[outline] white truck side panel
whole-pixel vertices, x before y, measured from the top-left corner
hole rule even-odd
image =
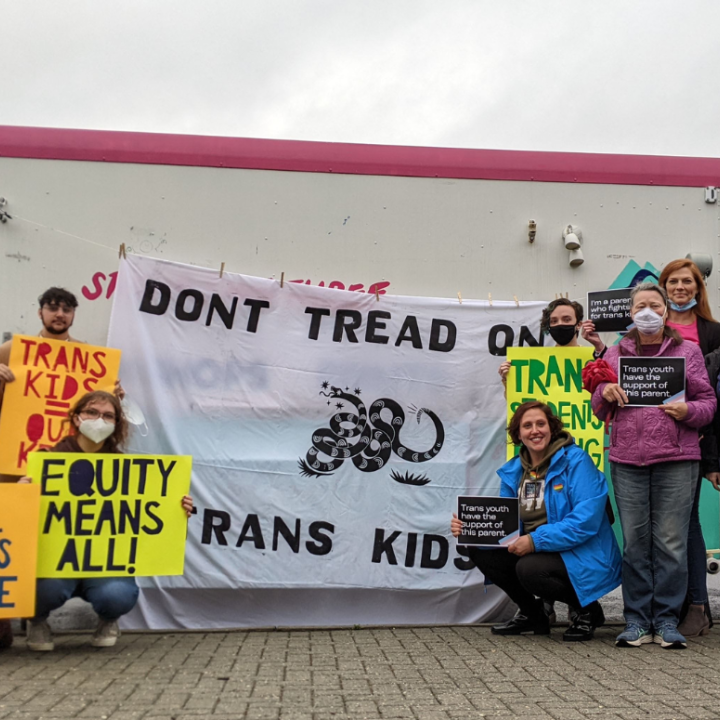
[[[718,204],[706,204],[702,188],[423,178],[13,158],[0,158],[0,194],[12,219],[0,226],[0,333],[38,332],[37,296],[50,285],[63,285],[77,294],[80,304],[73,335],[87,341],[104,344],[110,311],[108,290],[118,265],[118,246],[125,242],[127,251],[217,268],[247,274],[316,284],[336,282],[366,290],[384,280],[390,294],[476,298],[543,300],[561,292],[584,302],[586,291],[607,288],[631,260],[660,269],[668,261],[694,251],[718,259],[720,224]],[[569,222],[583,228],[585,264],[571,269],[560,233]],[[718,309],[718,267],[709,281],[711,306]],[[528,243],[528,220],[537,220],[537,238]]]

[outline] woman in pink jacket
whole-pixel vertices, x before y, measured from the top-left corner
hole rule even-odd
[[[689,522],[697,480],[700,455],[698,429],[711,422],[716,408],[715,394],[709,383],[702,353],[697,345],[683,341],[676,331],[665,325],[667,314],[667,297],[663,289],[653,283],[642,283],[633,289],[631,313],[635,326],[619,344],[608,349],[604,359],[616,372],[620,356],[682,357],[686,358],[686,394],[684,402],[673,402],[654,407],[626,407],[629,398],[617,382],[602,382],[594,389],[592,400],[593,410],[600,419],[613,418],[609,454],[613,484],[624,538],[622,578],[626,628],[616,639],[617,646],[637,646],[653,641],[665,648],[685,648],[686,640],[676,629],[687,586],[687,539]]]

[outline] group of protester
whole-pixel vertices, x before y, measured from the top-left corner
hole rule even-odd
[[[46,578],[37,580],[35,616],[27,622],[27,646],[33,651],[52,651],[54,647],[51,629],[47,621],[50,612],[59,608],[72,597],[79,597],[90,603],[98,616],[98,624],[90,643],[96,647],[112,647],[119,636],[118,618],[131,611],[137,602],[139,591],[135,578],[128,576],[75,579]],[[67,435],[48,451],[67,453],[122,453],[128,437],[129,427],[121,402],[125,393],[118,381],[113,392],[97,391],[86,393],[75,402],[66,419]],[[53,287],[40,296],[38,313],[43,327],[39,333],[41,337],[60,341],[79,342],[69,335],[78,303],[76,297],[67,290]],[[6,385],[16,380],[9,365],[11,340],[0,346],[0,409]],[[12,628],[10,620],[0,620],[0,649],[10,647],[13,641]],[[182,496],[181,506],[189,518],[194,508],[191,496]],[[2,475],[0,481],[30,483],[30,477]]]
[[[541,326],[559,345],[574,346],[580,333],[595,347],[595,361],[587,364],[583,376],[585,386],[592,394],[593,413],[611,427],[609,454],[611,477],[624,540],[621,558],[613,532],[607,482],[586,452],[577,447],[549,406],[536,401],[519,405],[507,429],[512,441],[521,451],[499,470],[502,497],[519,497],[522,534],[506,549],[470,550],[470,557],[487,579],[500,587],[519,607],[514,618],[491,629],[498,635],[548,634],[555,600],[569,604],[571,622],[563,638],[568,641],[589,640],[605,620],[598,599],[622,583],[626,627],[615,639],[619,647],[635,647],[652,641],[671,649],[687,647],[686,638],[707,634],[712,624],[706,584],[706,551],[699,520],[699,499],[703,476],[719,489],[718,437],[717,384],[720,361],[720,324],[712,319],[703,275],[692,261],[683,259],[668,263],[656,284],[645,282],[634,287],[631,293],[632,327],[616,346],[605,347],[591,322],[583,322],[582,306],[563,298],[550,303],[543,314]],[[685,357],[686,399],[653,407],[628,406],[628,397],[618,382],[616,370],[619,357]],[[462,532],[462,522],[454,515],[450,529],[456,537]],[[504,382],[511,364],[504,362],[499,370]]]
[[[712,319],[703,276],[691,260],[675,260],[666,266],[657,283],[640,283],[631,292],[631,314],[634,326],[617,345],[606,347],[591,321],[583,321],[582,305],[566,299],[553,300],[543,312],[541,327],[559,346],[575,347],[580,335],[594,347],[594,358],[583,374],[596,416],[611,426],[609,457],[615,497],[624,540],[622,556],[611,526],[614,521],[607,481],[586,452],[579,448],[548,405],[536,401],[520,404],[509,423],[508,434],[520,453],[499,469],[502,496],[519,498],[522,534],[506,548],[488,549],[469,548],[469,556],[486,579],[504,590],[519,608],[514,618],[491,628],[496,635],[547,634],[555,617],[554,602],[565,602],[570,608],[570,624],[563,636],[566,641],[589,641],[605,620],[599,599],[622,583],[626,628],[617,636],[616,645],[629,648],[653,641],[665,648],[686,648],[686,638],[706,634],[711,626],[705,571],[706,551],[699,520],[700,487],[703,476],[720,490],[719,429],[716,388],[720,359],[720,324]],[[119,634],[117,619],[134,607],[139,593],[134,577],[37,580],[36,616],[28,621],[27,644],[31,650],[46,651],[54,647],[47,616],[73,596],[90,601],[100,620],[91,642],[98,647],[114,646]],[[121,453],[129,432],[121,401],[124,393],[118,382],[114,393],[95,391],[80,397],[66,418],[68,434],[50,452]],[[628,397],[618,383],[615,370],[619,356],[684,357],[686,361],[686,400],[653,407],[628,407]],[[53,287],[39,298],[42,337],[77,342],[69,335],[78,302],[72,292]],[[10,344],[0,345],[0,404],[6,384],[16,380],[9,366]],[[0,649],[13,643],[10,622],[0,620]],[[192,497],[184,496],[180,504],[189,517],[193,508]],[[462,522],[454,515],[450,529],[456,537],[462,532]],[[505,383],[511,363],[503,362],[498,371]],[[0,476],[1,481],[30,482],[28,477]]]

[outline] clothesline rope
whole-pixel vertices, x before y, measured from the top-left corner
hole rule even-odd
[[[13,212],[12,217],[13,220],[19,220],[26,223],[49,230],[53,232],[103,248],[107,250],[113,250],[113,248],[104,244],[52,227],[43,224],[20,216]]]

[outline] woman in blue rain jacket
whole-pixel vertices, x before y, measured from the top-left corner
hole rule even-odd
[[[548,634],[549,624],[540,599],[564,602],[570,606],[572,623],[564,635],[566,641],[590,640],[597,627],[604,623],[604,615],[598,599],[619,586],[621,576],[621,557],[608,516],[608,488],[606,480],[587,453],[578,447],[548,405],[533,400],[520,406],[511,420],[508,431],[513,442],[521,448],[519,454],[498,470],[501,481],[501,497],[519,497],[522,534],[506,547],[495,549],[468,548],[470,557],[486,578],[504,590],[519,608],[514,619],[492,628],[493,634],[514,635],[525,633]],[[451,527],[453,535],[459,535],[463,524],[454,516]]]

